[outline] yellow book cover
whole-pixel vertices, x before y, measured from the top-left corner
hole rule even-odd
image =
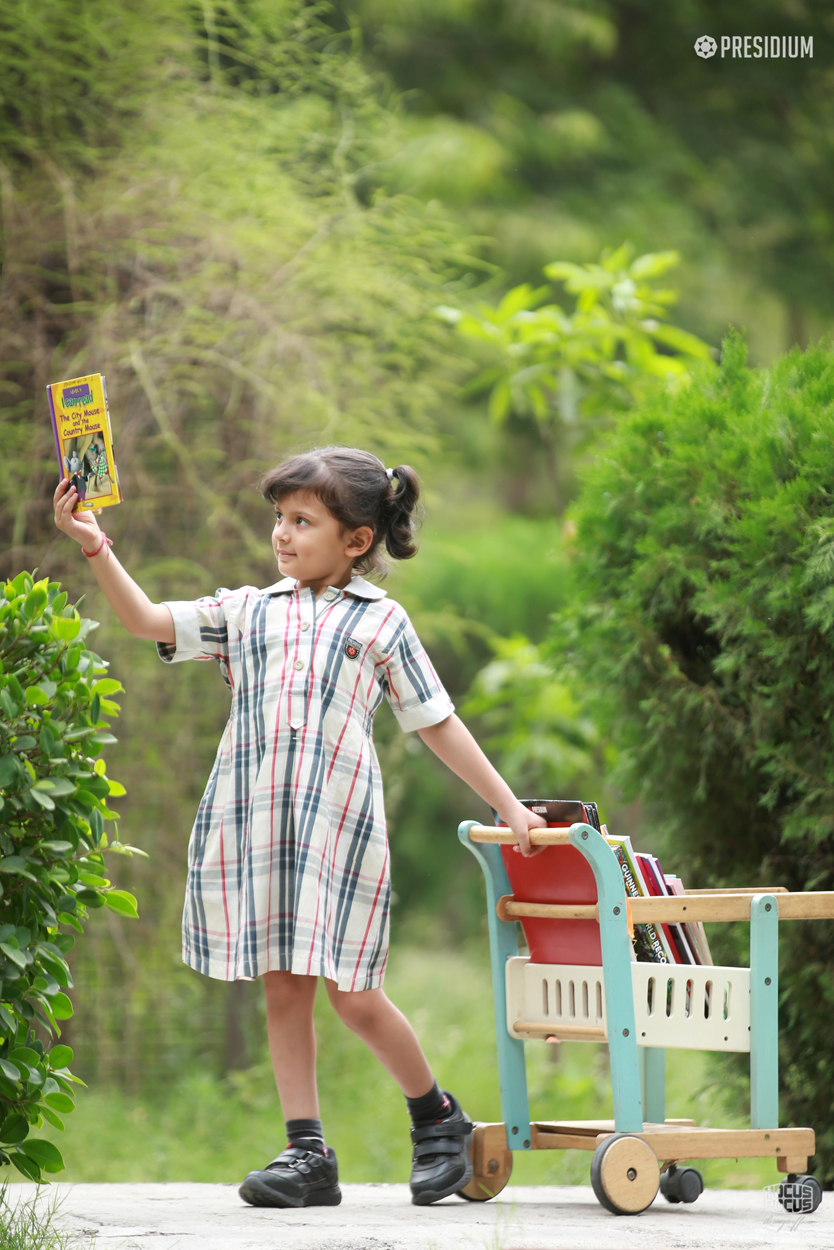
[[[120,487],[113,449],[105,380],[102,374],[94,374],[47,385],[47,392],[61,477],[69,479],[78,491],[79,501],[75,510],[95,510],[120,503],[123,499]]]

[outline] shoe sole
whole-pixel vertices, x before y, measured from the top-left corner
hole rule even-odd
[[[249,1205],[260,1207],[269,1207],[285,1209],[295,1209],[313,1206],[339,1206],[343,1197],[338,1186],[313,1191],[298,1198],[294,1198],[253,1177],[243,1182],[239,1189],[239,1196]]]
[[[457,1193],[466,1187],[472,1178],[474,1168],[471,1158],[468,1158],[466,1171],[463,1176],[448,1187],[438,1191],[430,1190],[425,1190],[417,1194],[412,1192],[412,1205],[430,1205],[445,1198]]]

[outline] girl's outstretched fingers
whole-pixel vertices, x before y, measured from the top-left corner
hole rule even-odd
[[[66,477],[58,483],[53,496],[54,519],[57,527],[64,529],[67,515],[71,515],[73,507],[77,501],[77,490]]]
[[[56,519],[59,514],[59,510],[65,510],[68,506],[71,511],[78,499],[78,494],[77,489],[68,478],[61,479],[56,487],[53,497],[53,502]]]

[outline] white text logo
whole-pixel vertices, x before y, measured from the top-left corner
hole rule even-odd
[[[782,59],[813,58],[813,36],[744,36],[720,36],[720,54],[722,58],[727,57],[748,59]],[[709,36],[702,36],[697,39],[694,48],[699,57],[706,59],[715,55],[719,48],[716,40]]]

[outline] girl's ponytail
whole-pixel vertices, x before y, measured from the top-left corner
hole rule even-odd
[[[400,465],[393,472],[389,490],[383,500],[381,521],[383,530],[382,536],[386,549],[393,559],[400,560],[409,559],[416,555],[417,549],[412,537],[415,527],[412,516],[419,497],[419,483],[416,473],[410,466]]]

